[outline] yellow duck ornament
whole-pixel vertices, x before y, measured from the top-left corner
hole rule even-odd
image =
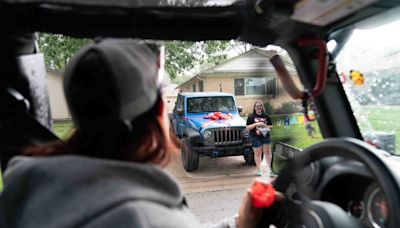
[[[364,84],[364,78],[363,74],[359,71],[354,70],[350,70],[350,79],[353,81],[354,85],[359,86]]]

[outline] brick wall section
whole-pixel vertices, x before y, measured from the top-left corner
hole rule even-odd
[[[197,78],[193,78],[187,81],[183,84],[179,86],[179,90],[181,90],[181,92],[193,92],[193,84],[197,85],[196,86],[196,92],[199,92],[199,83],[201,80],[196,77]],[[204,91],[206,91],[205,86],[204,84],[203,90],[204,88]],[[205,84],[205,82],[203,83]]]
[[[215,74],[204,77],[204,92],[220,92],[220,84],[223,92],[234,94],[234,78],[242,78],[248,76],[259,76],[274,77],[276,76],[275,72],[259,74],[261,73],[244,73],[240,74],[236,73]],[[243,107],[243,113],[246,114],[251,113],[253,108],[254,102],[261,99],[264,103],[268,102],[275,108],[279,108],[281,104],[286,102],[295,101],[288,94],[282,86],[281,82],[278,78],[277,83],[277,95],[275,98],[271,96],[235,96],[238,105]],[[196,77],[191,79],[179,87],[183,92],[193,92],[193,84],[196,84],[196,92],[198,92],[198,84],[200,80]],[[302,89],[303,88],[297,75],[294,75],[292,78],[297,86]]]
[[[221,84],[222,92],[224,92],[234,94],[234,78],[230,77],[207,77],[205,83],[204,87],[205,91],[210,92],[221,92],[220,87]]]

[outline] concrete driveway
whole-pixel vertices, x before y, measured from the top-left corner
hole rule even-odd
[[[255,177],[256,170],[255,166],[249,166],[245,164],[243,156],[236,156],[217,158],[213,159],[209,157],[200,157],[200,161],[198,170],[189,173],[184,170],[182,165],[180,155],[177,155],[166,169],[175,176],[178,180],[185,193],[203,192],[233,189],[239,189],[248,188],[256,176]]]

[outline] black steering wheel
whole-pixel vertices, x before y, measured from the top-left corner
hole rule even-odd
[[[296,174],[300,173],[304,168],[312,163],[324,158],[335,156],[351,159],[361,162],[370,171],[372,176],[384,193],[389,211],[388,222],[388,227],[400,227],[400,216],[394,215],[400,211],[400,184],[393,171],[386,163],[384,153],[360,140],[352,138],[332,138],[313,145],[307,148],[297,157],[296,157],[283,168],[273,186],[279,191],[285,193],[291,183],[296,183]],[[274,206],[276,208],[267,209],[260,226],[265,227],[266,224],[274,223],[277,227],[330,227],[334,228],[345,227],[364,227],[364,225],[357,219],[349,215],[340,207],[332,203],[322,201],[306,199],[299,194],[297,197],[287,197],[283,203]]]

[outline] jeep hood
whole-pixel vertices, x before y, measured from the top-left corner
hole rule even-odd
[[[203,115],[199,116],[191,116],[187,117],[187,120],[190,125],[194,128],[199,130],[204,129],[210,128],[231,127],[243,127],[247,126],[245,121],[241,116],[237,115],[233,115],[231,119],[223,120],[219,119],[219,120],[206,119]]]

